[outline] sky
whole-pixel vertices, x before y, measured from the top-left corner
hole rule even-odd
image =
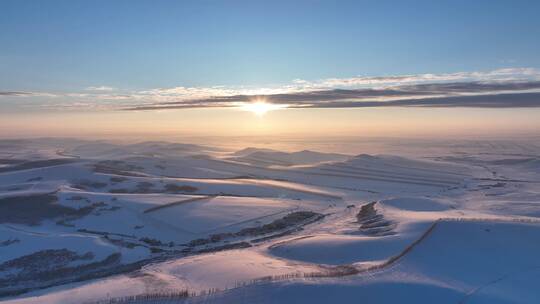
[[[540,1],[177,1],[55,1],[1,0],[0,5],[0,137],[35,136],[102,136],[127,134],[224,135],[260,135],[293,134],[306,136],[369,135],[373,136],[535,134],[540,130]]]

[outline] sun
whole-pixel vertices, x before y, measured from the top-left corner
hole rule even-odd
[[[252,112],[258,116],[262,116],[268,112],[269,111],[283,108],[285,106],[269,103],[263,100],[258,100],[252,102],[243,104],[241,107],[243,110]]]

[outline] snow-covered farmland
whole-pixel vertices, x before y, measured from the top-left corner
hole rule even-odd
[[[145,294],[161,301],[199,303],[316,303],[339,302],[357,298],[372,303],[420,302],[455,303],[534,303],[540,295],[534,287],[538,280],[540,193],[539,146],[532,143],[484,145],[480,142],[429,143],[422,149],[392,143],[386,153],[377,155],[329,153],[309,151],[292,152],[253,148],[236,151],[213,147],[161,142],[123,144],[62,139],[50,140],[1,141],[0,178],[0,300],[9,303],[68,303],[120,301],[146,303]]]

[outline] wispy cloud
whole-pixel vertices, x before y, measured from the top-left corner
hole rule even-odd
[[[284,105],[291,108],[330,108],[363,107],[410,106],[434,106],[441,107],[445,106],[452,107],[457,106],[480,107],[523,107],[540,106],[540,81],[520,82],[493,82],[489,83],[477,82],[461,82],[406,85],[374,89],[343,89],[321,90],[265,95],[247,95],[215,96],[208,98],[142,105],[126,108],[126,110],[150,110],[177,109],[201,107],[232,107],[255,100],[264,100],[270,103]],[[519,95],[525,96],[526,102]]]
[[[125,109],[130,110],[143,110],[206,107],[233,107],[257,99],[263,99],[270,103],[281,104],[290,107],[329,107],[332,102],[334,107],[359,106],[352,103],[364,102],[364,106],[377,106],[382,102],[405,99],[441,98],[459,94],[463,95],[494,94],[520,92],[540,89],[540,71],[532,68],[509,68],[483,72],[466,72],[439,74],[398,75],[372,77],[332,78],[314,81],[296,79],[290,84],[265,88],[223,87],[189,88],[184,87],[164,88],[138,92],[134,94],[140,100],[144,100],[142,104]]]
[[[115,88],[114,87],[106,86],[92,86],[85,88],[85,90],[90,91],[103,91],[107,92],[115,90]]]
[[[16,91],[0,91],[0,96],[13,96],[17,97],[22,96],[32,96],[33,94],[32,92]]]
[[[484,72],[461,72],[453,73],[431,74],[431,73],[411,75],[395,75],[371,77],[366,76],[362,76],[347,78],[332,78],[315,81],[309,81],[297,79],[294,82],[304,87],[315,88],[359,87],[366,86],[391,86],[407,84],[422,83],[451,82],[462,82],[467,81],[476,82],[480,81],[484,82],[491,81],[517,81],[540,80],[540,71],[533,68],[507,68]]]
[[[513,82],[540,81],[540,70],[529,68],[508,68],[485,72],[466,72],[439,74],[395,75],[373,77],[363,76],[348,78],[333,78],[311,81],[299,79],[294,79],[291,84],[261,87],[229,86],[195,87],[186,87],[158,88],[133,93],[138,97],[148,100],[163,101],[188,100],[200,98],[247,95],[272,95],[292,93],[300,93],[323,90],[340,89],[380,89],[407,85],[428,83],[432,84],[454,82]]]
[[[52,93],[12,91],[0,91],[0,96],[16,98],[23,97],[44,96],[49,97],[44,105],[48,108],[69,109],[75,110],[83,108],[105,110],[136,110],[140,111],[195,108],[239,107],[255,100],[263,99],[267,102],[291,108],[335,108],[358,107],[385,107],[389,106],[414,107],[540,107],[540,70],[529,68],[510,68],[483,72],[466,72],[435,74],[368,76],[362,76],[346,78],[331,78],[313,81],[297,79],[287,84],[258,87],[242,86],[176,87],[139,90],[123,90],[105,85],[86,88],[80,92]]]
[[[520,93],[477,95],[454,96],[436,97],[416,99],[403,99],[384,102],[369,101],[361,102],[340,101],[334,102],[324,102],[306,105],[294,105],[290,107],[295,108],[300,107],[307,108],[349,108],[372,107],[452,107],[479,108],[523,108],[540,107],[540,93],[537,92],[533,93]]]
[[[20,91],[19,91],[0,91],[0,97],[56,97],[57,95],[53,93],[43,92]]]

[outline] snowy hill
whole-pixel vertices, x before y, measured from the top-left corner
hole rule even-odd
[[[155,303],[146,300],[149,296],[174,301],[225,303],[313,303],[363,298],[376,303],[416,302],[467,303],[533,302],[538,297],[535,258],[540,252],[538,188],[540,177],[535,167],[537,157],[508,157],[508,152],[483,154],[473,145],[470,154],[440,155],[411,158],[386,154],[353,156],[308,151],[288,152],[251,148],[235,152],[195,145],[160,142],[124,144],[63,139],[38,139],[32,140],[0,141],[0,300],[9,303],[71,303],[130,300],[130,296],[140,296],[138,303]]]

